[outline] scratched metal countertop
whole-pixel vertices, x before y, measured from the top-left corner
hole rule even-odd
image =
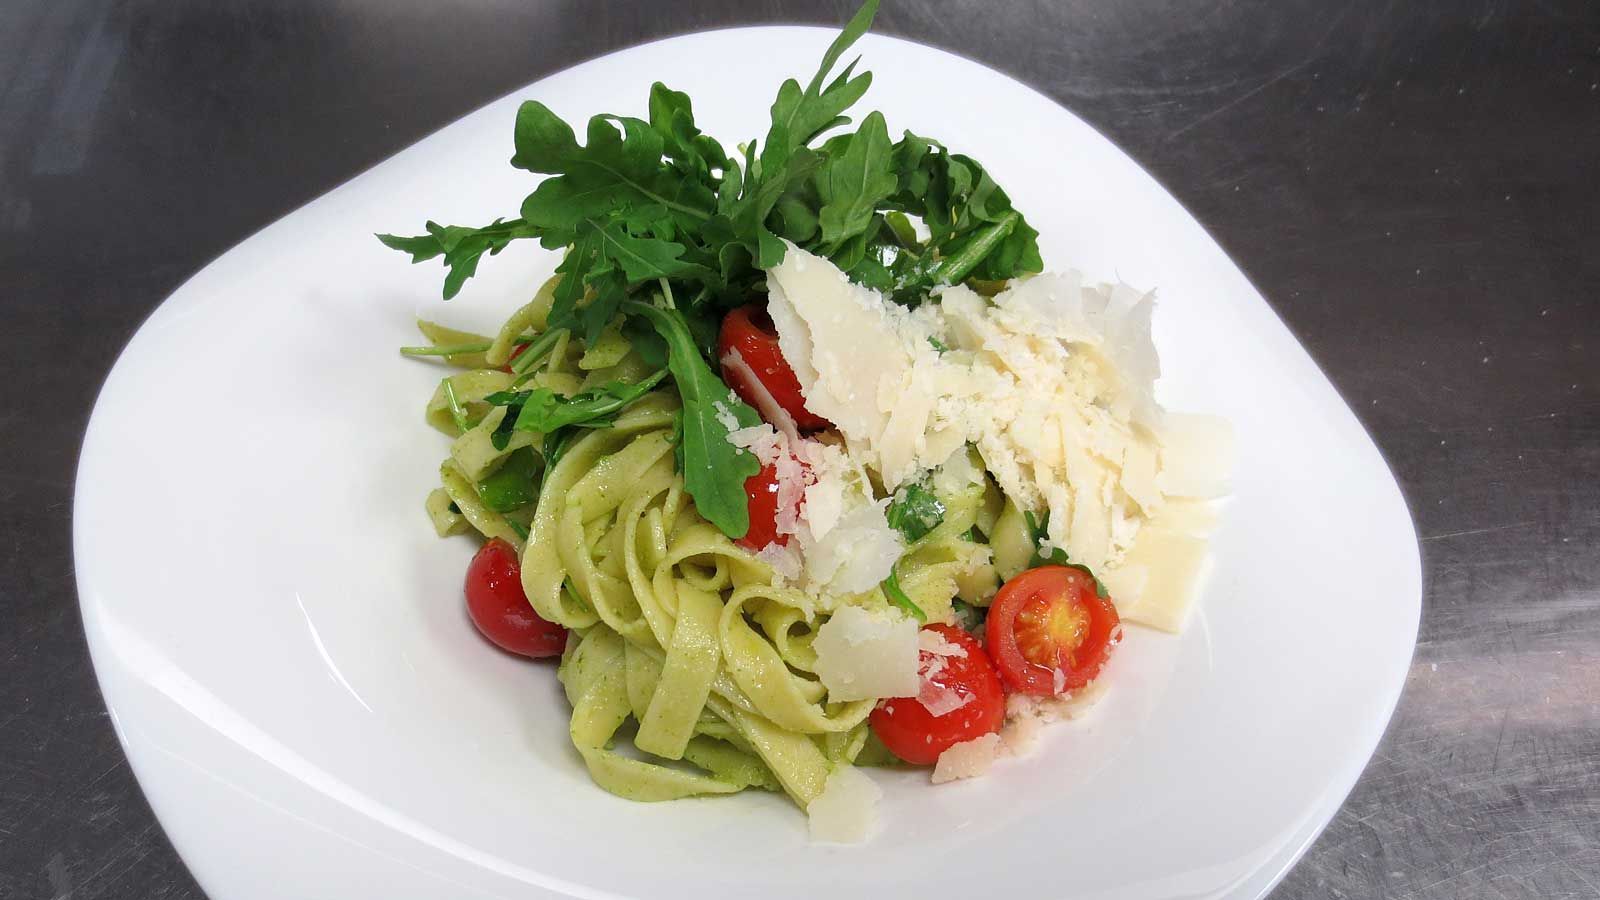
[[[1097,0],[1022,2],[887,0],[878,27],[979,59],[1044,90],[1120,143],[1209,228],[1303,341],[1375,437],[1407,493],[1422,541],[1427,590],[1421,633],[1406,691],[1381,747],[1338,816],[1274,894],[1275,898],[1600,898],[1600,178],[1600,3],[1491,0],[1408,2]],[[248,234],[491,98],[582,59],[658,36],[739,23],[843,21],[851,2],[680,0],[656,3],[363,0],[12,0],[0,5],[0,591],[0,898],[199,898],[201,894],[157,827],[116,743],[86,656],[71,574],[69,532],[74,461],[91,403],[115,355],[142,319],[189,274]],[[1363,590],[1360,572],[1330,573]]]

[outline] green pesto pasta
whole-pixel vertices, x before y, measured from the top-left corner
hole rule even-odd
[[[671,383],[644,394],[601,427],[570,428],[558,447],[549,435],[502,427],[515,410],[495,403],[498,395],[539,388],[565,399],[610,382],[641,380],[651,369],[618,329],[605,329],[594,349],[570,334],[554,340],[547,357],[520,373],[502,370],[516,348],[534,343],[549,307],[549,283],[489,341],[426,322],[422,331],[442,348],[484,343],[482,352],[431,354],[444,363],[471,367],[446,377],[426,406],[427,422],[454,438],[425,509],[440,537],[474,531],[484,538],[505,540],[520,550],[522,587],[536,614],[571,631],[557,672],[573,711],[569,737],[595,783],[613,794],[644,802],[755,789],[784,792],[803,808],[819,795],[834,769],[853,764],[868,745],[872,699],[832,701],[817,674],[814,639],[829,615],[816,598],[776,575],[770,563],[741,547],[698,514],[677,465],[674,428],[681,401]],[[991,483],[975,481],[943,498],[943,520],[907,548],[895,570],[901,587],[932,621],[949,621],[956,596],[980,602],[993,591],[993,567],[983,562],[974,579],[972,528],[1001,519]],[[525,450],[542,458],[536,501],[517,510],[496,510],[482,488],[514,453]],[[845,597],[843,602],[885,610],[891,607],[881,588]],[[634,753],[619,752],[619,741],[632,741]]]

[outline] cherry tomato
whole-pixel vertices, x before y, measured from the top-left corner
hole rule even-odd
[[[1079,569],[1058,565],[1046,565],[1022,572],[1001,586],[987,614],[987,646],[1009,690],[1039,695],[1054,695],[1082,688],[1097,677],[1121,636],[1120,618],[1110,599],[1098,596],[1093,578]]]
[[[750,383],[750,373],[724,364],[721,368],[723,379],[741,398],[758,410],[762,410],[761,387],[793,419],[797,428],[803,431],[814,431],[831,427],[832,423],[806,409],[797,376],[781,352],[775,328],[764,306],[760,304],[750,304],[729,312],[722,321],[717,348],[718,359],[723,359],[735,351],[759,380],[759,385]]]
[[[1001,730],[1005,714],[1005,698],[1001,681],[990,658],[978,641],[965,631],[952,625],[934,624],[923,630],[936,632],[964,652],[965,656],[939,656],[923,650],[918,661],[923,688],[919,698],[892,698],[880,702],[868,718],[873,731],[888,750],[908,763],[931,766],[948,747]],[[953,692],[962,705],[936,716],[923,701]]]
[[[559,656],[565,647],[567,631],[561,626],[544,620],[533,610],[522,588],[518,558],[515,549],[505,540],[497,538],[489,541],[477,552],[468,567],[465,582],[465,593],[470,616],[481,633],[496,645],[510,652],[535,658]]]
[[[745,486],[748,500],[749,528],[745,535],[736,541],[738,545],[753,551],[759,551],[775,541],[782,545],[787,545],[788,535],[779,536],[777,532],[776,519],[778,507],[778,485],[775,464],[767,464],[758,473],[746,479]]]

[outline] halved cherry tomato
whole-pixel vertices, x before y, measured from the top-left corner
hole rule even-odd
[[[1110,599],[1098,596],[1093,578],[1078,568],[1048,564],[1022,572],[1001,587],[989,609],[986,628],[987,646],[1009,690],[1039,695],[1053,695],[1079,689],[1097,677],[1121,636],[1120,618]]]
[[[544,620],[533,610],[522,588],[518,558],[515,550],[506,540],[495,538],[485,544],[473,558],[466,573],[465,592],[469,613],[475,625],[486,638],[507,651],[535,658],[559,656],[565,647],[567,632],[562,626]]]
[[[759,385],[751,384],[749,373],[724,364],[721,368],[723,379],[744,401],[761,411],[761,387],[793,419],[797,428],[803,431],[814,431],[831,427],[832,423],[806,409],[800,385],[793,369],[781,353],[775,328],[764,306],[760,304],[750,304],[730,311],[722,320],[717,350],[719,360],[727,357],[730,352],[736,352],[759,380]]]
[[[939,656],[924,650],[919,657],[919,671],[922,681],[921,698],[893,698],[880,701],[868,718],[874,732],[888,750],[904,761],[919,765],[933,765],[947,748],[1001,730],[1005,714],[1005,696],[999,675],[984,648],[968,632],[951,625],[933,624],[923,630],[935,632],[965,653],[959,656]],[[936,716],[923,701],[953,692],[962,705]]]
[[[746,479],[745,486],[748,500],[749,528],[745,535],[736,541],[738,545],[753,551],[759,551],[775,541],[782,545],[787,545],[788,535],[778,536],[776,522],[779,489],[775,464],[767,464],[758,473]]]

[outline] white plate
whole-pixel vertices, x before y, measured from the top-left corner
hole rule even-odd
[[[117,363],[99,398],[82,451],[75,510],[78,585],[93,659],[120,738],[160,821],[204,888],[216,899],[616,896],[919,897],[1020,891],[1091,898],[1260,897],[1329,820],[1371,754],[1396,701],[1414,642],[1420,599],[1419,554],[1406,508],[1385,463],[1348,408],[1240,271],[1171,197],[1109,142],[1043,96],[995,72],[938,50],[875,36],[859,45],[876,79],[863,106],[983,160],[1041,231],[1046,261],[1161,289],[1157,328],[1168,407],[1221,413],[1234,421],[1242,447],[1237,492],[1215,543],[1217,566],[1202,606],[1181,639],[1135,630],[1108,671],[1112,692],[1088,721],[1055,727],[1036,756],[1002,766],[989,779],[934,788],[914,773],[884,775],[886,832],[864,848],[808,847],[802,817],[782,797],[753,795],[652,805],[628,803],[592,787],[566,737],[567,713],[550,669],[491,652],[465,621],[459,590],[470,542],[435,540],[420,506],[447,448],[420,416],[439,370],[397,356],[418,310],[437,315],[440,269],[413,267],[370,237],[436,220],[474,225],[514,211],[532,180],[507,166],[515,105],[536,97],[573,122],[599,111],[642,114],[649,81],[664,74],[694,98],[702,125],[726,141],[762,134],[770,99],[783,76],[809,77],[831,31],[766,27],[692,35],[617,53],[558,74],[474,113],[253,236],[199,273],[158,308]],[[554,264],[552,255],[520,246],[486,263],[449,312],[482,325],[505,315]]]

